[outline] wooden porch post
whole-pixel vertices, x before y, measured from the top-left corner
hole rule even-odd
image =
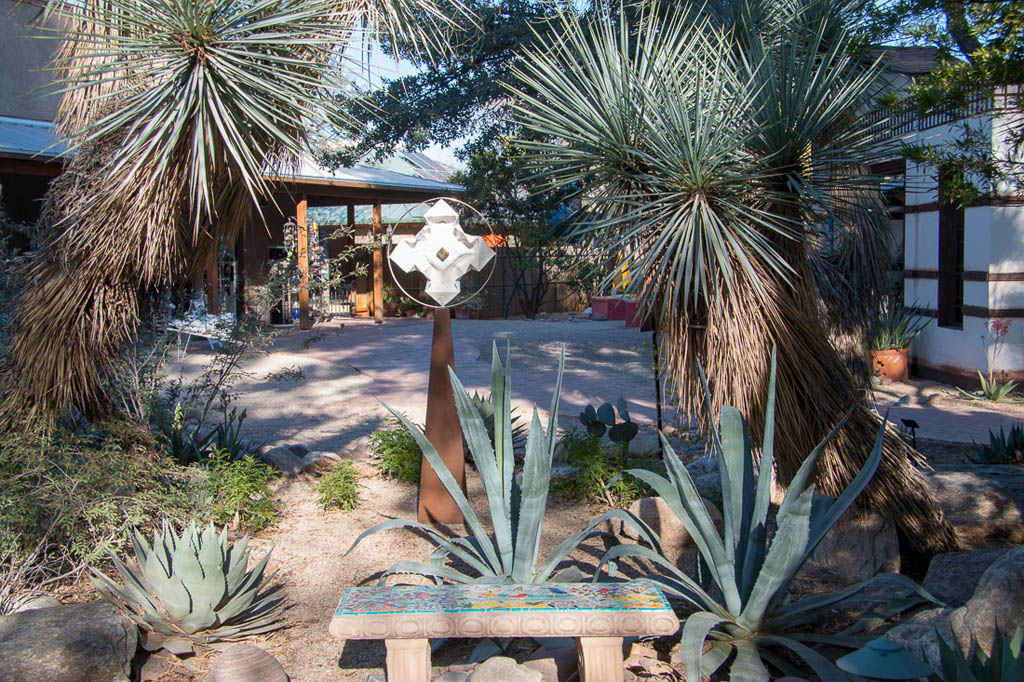
[[[380,241],[382,230],[382,204],[376,201],[373,205],[372,222],[372,236],[374,241],[373,258],[373,313],[375,323],[382,323],[384,318],[383,299],[383,251]]]
[[[206,283],[205,287],[206,307],[208,313],[216,315],[220,314],[219,260],[219,242],[212,246],[208,254],[205,267]]]
[[[309,241],[307,217],[307,196],[302,194],[296,206],[297,242],[297,265],[301,273],[298,294],[299,311],[300,315],[299,322],[300,329],[307,330],[311,328],[312,324],[310,312],[309,291],[309,255],[308,251]]]

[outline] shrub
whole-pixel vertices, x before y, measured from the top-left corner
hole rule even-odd
[[[993,464],[1024,464],[1024,424],[1015,424],[1007,434],[1001,426],[998,434],[990,430],[990,444],[980,446],[982,458],[986,461]]]
[[[210,459],[207,466],[212,518],[218,524],[232,523],[237,528],[257,532],[276,523],[278,518],[275,502],[269,485],[279,474],[271,465],[256,460],[250,455],[234,461],[228,452],[216,451]]]
[[[596,535],[613,544],[615,535],[597,530],[608,519],[617,518],[635,528],[645,540],[659,546],[657,538],[643,522],[629,512],[614,510],[598,516],[583,530],[564,539],[543,562],[539,563],[540,541],[550,482],[551,463],[556,443],[558,402],[564,358],[563,352],[546,433],[535,409],[529,430],[521,475],[515,476],[510,411],[511,373],[507,362],[503,371],[495,344],[492,354],[492,400],[496,408],[494,446],[491,442],[484,420],[472,399],[453,371],[449,370],[461,427],[483,485],[493,527],[489,534],[454,477],[421,430],[398,413],[392,412],[414,436],[428,462],[458,506],[470,537],[449,537],[433,526],[412,521],[388,520],[363,532],[348,550],[347,555],[368,535],[394,528],[407,528],[424,534],[436,547],[428,562],[400,561],[381,574],[381,585],[392,574],[415,574],[460,583],[540,583],[552,580],[579,580],[582,576],[577,568],[555,575],[555,569],[582,542]],[[447,565],[448,558],[457,561],[454,565]]]
[[[120,549],[125,541],[125,532],[129,527],[150,528],[158,518],[184,519],[204,511],[199,500],[201,477],[161,455],[146,428],[120,422],[104,423],[105,431],[86,436],[76,435],[64,427],[37,422],[21,424],[0,434],[0,554],[25,559],[38,549],[37,560],[51,577],[78,571],[103,559],[108,551]]]
[[[841,591],[792,600],[788,592],[791,581],[825,535],[868,484],[881,459],[884,425],[863,468],[839,498],[816,496],[809,480],[827,443],[845,423],[845,417],[802,463],[778,509],[772,534],[768,519],[773,459],[775,387],[775,358],[773,353],[759,475],[756,471],[746,424],[738,409],[722,406],[719,430],[711,432],[713,446],[719,461],[723,498],[723,537],[719,533],[685,467],[662,436],[668,479],[643,469],[630,471],[656,490],[689,533],[698,549],[697,580],[685,573],[658,552],[634,544],[610,548],[598,568],[625,555],[649,559],[661,570],[650,577],[673,595],[691,603],[699,610],[687,618],[682,630],[681,649],[687,680],[713,674],[731,658],[729,679],[733,682],[766,682],[769,678],[763,658],[787,674],[792,667],[784,658],[791,655],[803,660],[821,680],[845,679],[843,672],[812,647],[824,644],[858,647],[859,642],[846,634],[830,635],[808,625],[828,615],[835,606],[858,596],[868,586],[885,580],[929,598],[928,594],[909,579],[897,574],[881,575]],[[701,371],[710,410],[710,392]]]
[[[318,503],[326,510],[333,507],[346,511],[356,509],[359,503],[358,482],[358,473],[352,462],[345,460],[338,463],[327,473],[321,477],[317,484]]]
[[[415,439],[399,418],[388,418],[385,428],[374,431],[369,437],[368,445],[376,465],[383,475],[400,480],[411,485],[418,485],[422,459],[422,452]]]
[[[570,477],[556,479],[553,483],[554,490],[567,499],[615,507],[628,506],[637,500],[650,494],[650,488],[637,478],[622,471],[631,467],[650,468],[654,463],[648,454],[635,455],[625,454],[617,447],[608,447],[601,439],[590,434],[581,434],[576,428],[566,432],[567,463],[578,468]]]

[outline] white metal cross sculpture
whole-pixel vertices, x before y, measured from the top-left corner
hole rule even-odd
[[[461,229],[457,212],[443,199],[437,201],[425,214],[426,224],[413,238],[400,241],[392,251],[390,257],[393,263],[406,272],[419,271],[427,278],[425,292],[442,306],[446,306],[461,290],[459,279],[471,270],[480,271],[494,256],[494,251],[481,237],[468,235]]]

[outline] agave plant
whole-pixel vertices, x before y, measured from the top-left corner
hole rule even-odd
[[[890,301],[882,305],[879,316],[872,326],[869,338],[869,345],[872,350],[884,350],[909,348],[912,343],[924,330],[932,320],[913,313],[916,304],[910,308]]]
[[[193,644],[239,639],[283,627],[277,618],[285,608],[284,600],[277,596],[279,585],[268,587],[274,575],[264,576],[270,551],[249,571],[248,536],[232,544],[227,541],[226,528],[218,534],[212,523],[201,531],[193,522],[179,534],[166,521],[160,531],[154,531],[152,544],[137,530],[132,535],[135,563],[124,564],[113,552],[111,558],[123,582],[120,586],[102,573],[94,570],[92,582],[100,594],[147,632],[147,649],[166,648],[175,653],[191,651]]]
[[[809,481],[828,440],[844,425],[845,417],[803,462],[777,511],[775,533],[768,535],[768,515],[774,451],[775,359],[773,353],[765,419],[766,425],[759,472],[755,468],[746,423],[739,411],[729,405],[721,408],[719,432],[712,431],[712,443],[719,460],[722,487],[723,535],[719,533],[685,467],[662,436],[668,479],[643,469],[627,471],[647,483],[664,499],[694,540],[699,553],[698,566],[701,579],[693,579],[656,551],[635,545],[614,546],[604,556],[599,567],[622,556],[638,556],[653,561],[662,571],[649,577],[662,585],[668,593],[693,603],[699,610],[688,618],[683,626],[681,644],[687,679],[696,680],[717,670],[735,649],[729,679],[733,682],[766,682],[770,679],[762,658],[788,674],[793,666],[771,650],[782,648],[804,660],[822,680],[848,679],[844,673],[811,646],[822,643],[859,647],[858,638],[800,630],[833,606],[857,596],[869,585],[882,581],[892,582],[926,598],[931,597],[908,578],[895,574],[881,575],[841,591],[790,601],[787,592],[794,575],[867,484],[881,459],[883,427],[863,468],[838,498],[815,496]],[[708,652],[702,653],[706,638],[716,642]],[[721,599],[709,588],[712,581]]]
[[[471,399],[483,420],[492,444],[495,442],[494,421],[495,408],[490,396],[482,396],[475,391]],[[520,416],[510,417],[510,425],[514,452],[518,455],[522,453],[526,442],[526,430],[523,424],[519,423]]]
[[[966,653],[962,653],[958,645],[950,646],[943,638],[939,637],[939,646],[943,679],[950,682],[1024,682],[1024,656],[1021,651],[1024,647],[1024,632],[1019,626],[1011,639],[997,629],[990,652],[987,656],[976,641],[971,641]]]
[[[980,451],[983,461],[993,464],[1017,464],[1024,463],[1024,424],[1013,424],[1008,434],[1001,425],[998,434],[990,430],[990,444],[980,446]]]
[[[394,528],[421,530],[436,546],[428,562],[400,560],[381,575],[381,585],[391,574],[416,574],[457,583],[539,583],[551,580],[574,581],[583,577],[578,569],[568,569],[556,575],[555,571],[572,550],[590,537],[600,537],[608,544],[616,542],[613,534],[596,529],[609,519],[616,518],[633,527],[643,539],[660,549],[660,541],[647,525],[628,511],[612,510],[596,518],[583,530],[563,540],[549,556],[539,563],[540,539],[551,477],[551,464],[556,442],[559,396],[565,354],[561,357],[546,434],[535,408],[527,437],[522,470],[517,476],[514,471],[513,432],[510,413],[511,372],[508,348],[504,369],[495,343],[492,351],[491,400],[496,410],[493,446],[485,423],[473,400],[454,372],[450,372],[461,428],[482,481],[493,525],[491,533],[486,529],[455,479],[421,429],[395,410],[391,410],[415,438],[428,462],[460,509],[470,533],[467,537],[449,537],[430,525],[404,520],[390,520],[377,524],[360,535],[346,553],[351,553],[362,540],[375,533]],[[470,570],[464,571],[445,564],[448,558],[457,559]]]

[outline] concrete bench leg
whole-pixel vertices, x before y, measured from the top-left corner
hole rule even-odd
[[[579,666],[581,682],[622,682],[624,677],[623,670],[623,658],[622,653],[623,637],[580,637],[576,640],[579,659]]]
[[[386,673],[388,682],[430,682],[431,678],[430,648],[429,639],[386,639]]]

